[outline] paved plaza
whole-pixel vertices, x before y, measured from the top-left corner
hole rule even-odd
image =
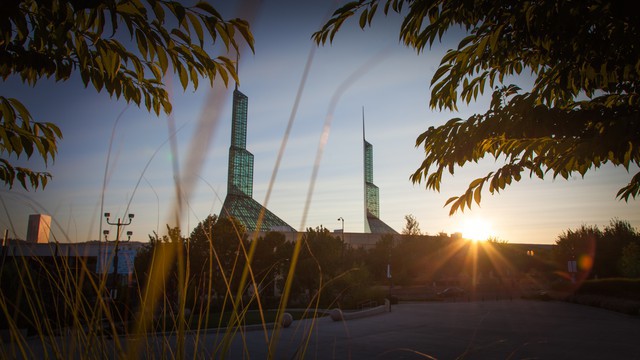
[[[293,359],[304,352],[304,359],[551,359],[640,359],[640,318],[601,309],[561,302],[545,302],[517,300],[513,301],[402,304],[393,306],[392,312],[343,322],[334,322],[328,317],[318,319],[312,331],[310,321],[299,321],[283,331],[276,352],[278,359]],[[251,331],[237,336],[229,353],[229,358],[236,359],[245,358],[262,359],[267,357],[265,334],[261,331]],[[216,334],[209,334],[199,343],[203,346],[197,350],[206,357],[214,347]]]
[[[282,330],[274,359],[581,359],[640,359],[640,316],[630,316],[602,309],[567,303],[517,300],[507,301],[405,303],[393,306],[391,312],[345,321],[334,321],[328,316],[313,320],[294,321],[291,326]],[[267,359],[267,333],[259,330],[236,332],[226,355],[227,359]],[[222,357],[219,344],[225,332],[210,330],[202,335],[188,334],[185,340],[186,359],[217,359]],[[139,340],[140,352],[132,357],[153,359],[172,358],[176,355],[175,335],[159,334],[138,339],[122,337],[117,340],[124,344]],[[34,338],[29,345],[36,358],[43,358],[42,344]],[[113,344],[105,343],[102,350],[95,349],[106,358],[113,358]]]

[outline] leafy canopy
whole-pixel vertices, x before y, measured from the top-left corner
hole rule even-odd
[[[318,44],[331,41],[345,20],[358,14],[361,29],[370,26],[380,3],[384,3],[384,15],[395,12],[404,16],[400,31],[400,40],[419,53],[430,47],[450,29],[460,27],[466,31],[466,37],[444,55],[431,81],[430,108],[456,110],[458,101],[469,103],[484,93],[487,82],[492,91],[491,104],[485,114],[476,114],[466,119],[455,118],[436,128],[431,127],[417,138],[416,146],[423,146],[426,158],[410,178],[415,184],[425,181],[427,188],[439,191],[444,170],[454,175],[455,167],[478,161],[486,156],[500,161],[502,166],[470,183],[464,194],[448,199],[452,214],[481,201],[482,188],[487,184],[492,194],[521,179],[523,173],[543,179],[545,175],[560,176],[566,179],[575,174],[582,175],[606,163],[624,167],[628,172],[640,165],[640,48],[636,45],[640,32],[640,16],[631,3],[596,0],[527,1],[505,2],[494,0],[362,0],[351,2],[336,10],[331,19],[313,37]],[[640,193],[640,171],[617,192],[617,197],[626,201]],[[529,72],[535,80],[532,88],[526,91],[504,82],[507,77]]]
[[[112,96],[124,99],[159,115],[161,110],[167,113],[171,112],[171,103],[163,82],[164,75],[170,68],[177,75],[184,90],[190,84],[197,88],[201,77],[209,79],[211,86],[216,77],[220,77],[226,85],[230,79],[238,81],[234,62],[225,55],[214,57],[207,52],[222,40],[222,45],[215,49],[225,54],[238,52],[239,46],[237,39],[242,39],[253,49],[253,37],[246,21],[239,19],[226,20],[208,3],[200,2],[188,8],[179,2],[152,0],[116,0],[72,1],[50,0],[10,0],[3,2],[0,14],[0,77],[4,80],[15,74],[26,84],[34,86],[43,78],[51,78],[64,82],[77,73],[86,87],[93,86],[97,92],[106,91]],[[0,181],[11,187],[16,177],[24,189],[46,186],[51,174],[12,166],[8,157],[25,155],[29,158],[35,153],[46,162],[55,158],[58,140],[63,138],[59,128],[51,122],[35,122],[26,108],[19,100],[0,96]]]

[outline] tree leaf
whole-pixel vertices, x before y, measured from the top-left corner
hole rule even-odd
[[[147,42],[145,36],[141,30],[137,29],[136,29],[135,33],[138,49],[143,57],[143,58],[148,59],[148,49]]]
[[[187,71],[185,67],[179,62],[178,61],[175,65],[176,69],[178,72],[181,84],[184,90],[185,89],[186,89],[189,83],[189,79]]]
[[[202,27],[200,23],[200,18],[194,14],[192,13],[188,13],[187,15],[191,22],[191,24],[194,30],[199,41],[200,48],[204,46],[204,35]]]

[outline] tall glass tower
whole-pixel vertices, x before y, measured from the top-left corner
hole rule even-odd
[[[388,233],[393,234],[398,234],[395,230],[381,220],[380,221],[379,196],[379,189],[373,182],[373,145],[366,141],[365,134],[364,107],[363,109],[363,140],[364,174],[364,187],[365,233],[375,233],[384,234]]]
[[[245,226],[247,231],[252,232],[257,230],[264,231],[295,231],[295,229],[253,199],[253,181],[254,157],[246,148],[248,104],[248,97],[236,88],[233,93],[231,141],[229,152],[227,194],[219,217],[233,217]]]
[[[379,218],[379,189],[373,182],[373,146],[363,138],[364,144],[364,175],[365,197],[365,207],[367,216],[372,215]]]
[[[254,157],[246,148],[248,97],[235,88],[233,95],[232,123],[231,142],[229,153],[228,180],[227,190],[228,194],[252,196],[253,186],[253,171]]]

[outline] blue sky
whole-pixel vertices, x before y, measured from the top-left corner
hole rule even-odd
[[[430,126],[440,125],[452,117],[466,117],[487,108],[487,98],[460,108],[460,113],[434,111],[427,107],[430,95],[429,82],[447,48],[455,46],[460,33],[447,34],[442,43],[419,55],[398,43],[399,16],[392,14],[389,18],[377,17],[372,28],[362,32],[354,21],[345,24],[333,44],[317,48],[267,208],[299,230],[320,225],[334,230],[340,227],[337,217],[344,217],[346,232],[363,232],[362,107],[365,111],[367,139],[374,148],[374,182],[380,189],[380,218],[400,232],[407,214],[413,214],[426,234],[461,232],[465,222],[478,217],[491,224],[491,235],[513,243],[553,243],[562,231],[585,224],[603,227],[613,218],[629,220],[634,227],[640,227],[640,213],[637,201],[619,202],[614,195],[632,176],[623,169],[606,166],[581,178],[546,180],[525,178],[498,195],[484,194],[482,205],[450,217],[444,203],[449,197],[461,194],[469,182],[498,166],[491,159],[459,170],[445,178],[440,194],[411,183],[409,177],[423,159],[423,152],[414,146],[416,137]],[[11,237],[25,238],[29,213],[44,212],[54,217],[53,235],[61,242],[97,239],[100,233],[102,187],[112,130],[114,134],[103,211],[110,211],[113,217],[123,216],[128,203],[135,219],[127,229],[134,232],[133,240],[146,241],[153,231],[165,232],[165,224],[175,225],[175,186],[167,115],[159,117],[91,89],[84,89],[78,76],[63,84],[44,80],[31,89],[13,77],[0,85],[0,95],[21,99],[38,121],[53,121],[64,131],[56,161],[47,168],[55,177],[45,190],[0,189],[4,206],[0,211],[0,229],[9,228]],[[247,149],[255,155],[254,198],[263,203],[312,43],[310,37],[330,11],[339,5],[334,2],[264,1],[251,25],[256,40],[255,54],[246,53],[240,60],[240,90],[249,97]],[[225,195],[231,112],[231,89],[222,96],[208,88],[203,80],[198,91],[173,87],[174,110],[178,162],[183,184],[191,184],[182,192],[189,195],[180,224],[186,234],[210,213],[218,214]],[[328,114],[332,117],[307,218],[303,217],[315,157]],[[34,169],[44,169],[39,158],[27,162]],[[531,79],[521,78],[512,81],[526,88]],[[235,16],[232,9],[219,8],[225,17]],[[331,99],[343,89],[330,115]],[[191,158],[201,158],[200,166],[189,167]],[[364,74],[353,81],[344,81],[362,70]]]

